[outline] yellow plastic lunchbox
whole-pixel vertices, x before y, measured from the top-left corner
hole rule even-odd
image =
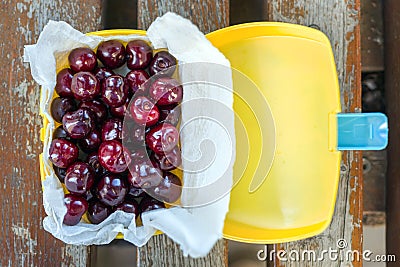
[[[318,30],[298,25],[270,22],[256,22],[228,27],[205,35],[209,41],[223,53],[229,60],[233,69],[234,101],[236,141],[236,162],[234,168],[234,186],[231,192],[229,211],[225,220],[224,237],[233,240],[254,243],[276,243],[292,241],[313,236],[323,231],[330,223],[333,214],[340,172],[341,149],[372,150],[383,149],[387,144],[387,117],[379,113],[340,114],[340,94],[334,59],[328,38]],[[102,36],[133,34],[145,35],[146,31],[132,30],[108,30],[91,33]]]

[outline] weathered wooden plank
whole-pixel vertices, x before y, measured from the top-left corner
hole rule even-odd
[[[218,242],[206,257],[195,259],[188,257],[183,257],[180,249],[178,245],[165,235],[160,235],[156,236],[153,236],[146,246],[138,249],[137,262],[137,267],[152,266],[156,267],[161,266],[191,266],[212,267],[227,266],[227,252],[226,241],[222,241]]]
[[[384,47],[383,24],[383,0],[371,0],[369,1],[361,1],[361,10],[362,14],[361,19],[361,48],[362,66],[362,70],[367,72],[378,71],[384,71]]]
[[[329,38],[333,47],[340,87],[342,108],[343,112],[360,112],[361,94],[360,31],[360,0],[339,0],[335,1],[315,0],[271,0],[266,2],[268,6],[268,20],[295,23],[306,25],[316,24]],[[339,186],[334,216],[329,228],[318,236],[297,242],[276,245],[276,249],[293,250],[301,251],[310,249],[319,252],[325,249],[337,249],[337,240],[342,239],[346,240],[348,244],[348,249],[353,249],[361,252],[362,246],[362,153],[357,151],[343,153]],[[310,262],[306,266],[343,266],[342,264],[352,264],[356,266],[361,266],[361,261],[330,261],[328,256],[324,261]],[[305,262],[285,262],[286,266],[304,266]],[[278,261],[278,265],[284,263]]]
[[[206,34],[217,29],[225,27],[229,25],[229,0],[221,0],[213,1],[209,0],[205,1],[197,0],[170,0],[166,1],[160,0],[138,0],[138,27],[141,29],[147,29],[153,20],[169,11],[174,12],[191,20],[194,24],[198,26],[200,30]]]
[[[158,17],[169,11],[176,13],[191,20],[202,32],[206,33],[229,25],[229,0],[219,0],[215,1],[209,0],[204,1],[192,0],[171,0],[167,1],[157,0],[138,0],[138,29],[147,29],[153,20]],[[215,267],[222,266],[227,266],[227,250],[226,241],[222,240],[218,242],[210,253],[205,257],[201,259],[192,259],[183,257],[178,245],[174,244],[166,235],[160,235],[152,238],[145,247],[138,248],[138,266],[211,266]]]
[[[400,142],[398,137],[400,133],[400,103],[400,51],[398,48],[398,41],[400,37],[400,1],[392,0],[388,0],[384,2],[385,36],[385,90],[387,105],[387,113],[390,119],[389,124],[390,131],[389,134],[389,144],[387,149],[388,153],[387,185],[387,196],[386,201],[387,205],[386,209],[387,213],[386,244],[387,254],[396,254],[396,259],[400,259],[400,228],[399,224],[400,220],[400,166],[398,161],[400,153]],[[387,263],[387,266],[398,266],[398,263]]]
[[[78,29],[86,32],[98,29],[100,25],[100,2],[95,0],[74,1],[50,0],[31,0],[17,1],[5,0],[0,2],[0,21],[1,57],[0,74],[3,96],[0,106],[0,130],[1,134],[0,149],[1,153],[0,168],[0,177],[2,177],[2,193],[0,197],[1,208],[0,215],[0,266],[84,266],[88,263],[87,248],[65,245],[43,230],[42,223],[44,212],[42,205],[42,194],[40,180],[38,156],[43,148],[39,139],[39,130],[42,124],[39,114],[39,87],[33,80],[30,74],[29,64],[23,64],[23,45],[35,43],[43,27],[49,19],[58,20],[65,20]]]

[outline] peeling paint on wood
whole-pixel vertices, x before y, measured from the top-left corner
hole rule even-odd
[[[352,0],[325,1],[321,0],[272,0],[266,2],[268,6],[268,16],[270,20],[308,25],[315,24],[327,35],[333,48],[339,81],[341,97],[342,112],[356,112],[360,110],[361,96],[360,30],[359,22],[360,0]],[[277,249],[283,249],[287,251],[294,250],[316,249],[318,251],[331,248],[337,248],[337,239],[345,239],[349,245],[349,249],[362,250],[362,153],[357,151],[343,153],[341,173],[335,211],[330,227],[321,234],[315,237],[300,241],[277,245]],[[320,262],[308,262],[306,266],[361,266],[361,261],[342,261],[334,262],[327,260]],[[304,263],[286,262],[285,266],[304,266]],[[284,265],[283,261],[277,263]]]
[[[29,229],[15,225],[14,224],[11,228],[15,238],[19,238],[23,243],[27,244],[28,248],[28,255],[33,256],[31,257],[35,256],[36,252],[35,251],[37,245],[37,241],[34,239],[32,239],[30,234]]]
[[[33,80],[30,74],[29,64],[23,64],[23,45],[36,43],[39,34],[49,19],[58,20],[65,20],[84,32],[100,29],[100,1],[94,0],[75,1],[49,0],[21,0],[17,1],[5,0],[0,3],[0,34],[1,46],[0,55],[3,61],[0,67],[0,73],[3,96],[0,105],[0,132],[1,136],[0,147],[1,154],[0,163],[0,176],[3,182],[3,192],[0,196],[0,201],[2,208],[0,212],[0,255],[0,266],[58,266],[62,264],[69,266],[85,266],[88,260],[86,247],[73,247],[65,245],[43,230],[41,223],[44,216],[38,157],[41,152],[42,146],[39,137],[39,131],[42,124],[39,114],[39,101],[40,91],[39,87]]]
[[[89,261],[89,249],[88,247],[80,246],[69,245],[65,245],[65,249],[61,252],[63,252],[61,256],[62,258],[61,266],[70,267],[74,267],[87,266]]]

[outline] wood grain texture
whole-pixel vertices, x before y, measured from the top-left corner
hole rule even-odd
[[[399,137],[400,131],[400,77],[400,51],[398,48],[398,44],[400,37],[400,1],[396,0],[388,0],[384,2],[384,13],[385,25],[384,23],[385,35],[385,90],[387,106],[387,113],[389,117],[389,142],[387,150],[388,152],[387,187],[386,209],[387,213],[386,244],[387,254],[396,254],[396,259],[400,259],[400,208],[400,167],[399,163],[400,147]],[[387,263],[388,267],[394,267],[400,265],[394,261],[393,263]]]
[[[153,20],[169,11],[174,12],[182,16],[191,20],[194,24],[198,26],[200,30],[206,34],[217,29],[225,27],[229,25],[229,0],[218,0],[214,1],[210,0],[167,0],[169,1],[161,0],[138,0],[138,25],[139,29],[147,29]]]
[[[171,11],[191,20],[202,32],[206,33],[229,25],[229,0],[219,0],[215,1],[211,0],[170,0],[166,1],[160,0],[138,0],[138,29],[147,29],[153,20],[169,11]],[[138,266],[174,266],[210,266],[214,267],[227,266],[227,250],[226,241],[222,240],[218,241],[214,248],[206,257],[199,259],[192,259],[183,257],[179,246],[175,244],[165,235],[160,235],[152,238],[145,247],[139,248],[137,254]]]
[[[206,257],[195,259],[188,257],[183,257],[179,246],[173,241],[165,235],[158,235],[151,238],[146,246],[142,248],[138,248],[137,263],[137,267],[156,267],[161,266],[166,267],[170,266],[174,267],[187,266],[193,267],[197,266],[206,267],[212,267],[227,266],[227,250],[226,241],[222,240],[217,243]]]
[[[307,25],[316,24],[330,39],[334,53],[340,87],[342,112],[359,112],[361,105],[361,84],[360,41],[360,0],[338,0],[334,1],[316,0],[270,0],[266,2],[268,6],[268,20],[287,22]],[[349,245],[347,249],[362,250],[362,155],[360,151],[343,152],[338,194],[333,219],[329,227],[322,234],[305,240],[276,245],[276,249],[283,249],[287,251],[296,250],[300,252],[309,249],[319,252],[325,249],[337,249],[337,240],[342,239],[346,240]],[[350,265],[361,266],[362,262],[358,261],[330,261],[326,256],[324,261],[314,262],[277,262],[277,265],[296,266],[345,266]]]
[[[39,133],[42,123],[39,114],[39,87],[33,80],[30,74],[29,64],[23,64],[23,45],[36,43],[39,34],[49,19],[58,20],[65,20],[78,29],[86,32],[98,29],[100,25],[100,5],[98,0],[71,1],[51,0],[31,0],[17,1],[5,0],[0,3],[0,50],[2,61],[0,68],[0,76],[2,88],[2,100],[0,104],[0,129],[1,133],[0,148],[1,153],[0,168],[0,176],[2,180],[2,193],[0,197],[1,208],[0,213],[0,266],[86,266],[88,259],[87,247],[66,246],[42,229],[42,220],[45,214],[42,205],[42,194],[40,180],[38,156],[43,148],[39,138]]]

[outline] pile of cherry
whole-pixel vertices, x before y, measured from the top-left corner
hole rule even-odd
[[[67,213],[64,218],[64,225],[76,225],[85,213],[91,223],[97,224],[103,221],[112,213],[117,210],[133,213],[138,217],[143,212],[165,207],[164,202],[172,203],[178,200],[181,194],[181,181],[176,175],[170,172],[181,164],[181,152],[178,146],[179,134],[176,128],[180,118],[180,106],[183,90],[178,81],[171,76],[175,73],[176,59],[166,51],[155,52],[149,44],[142,40],[132,40],[126,46],[117,40],[111,40],[100,43],[95,52],[88,48],[82,47],[73,49],[68,56],[70,68],[65,68],[58,73],[55,90],[59,96],[52,101],[50,110],[54,120],[61,124],[54,132],[49,151],[49,158],[52,163],[56,175],[65,186],[69,193],[65,195],[64,202],[67,208]],[[117,74],[127,67],[130,71],[125,75]]]

